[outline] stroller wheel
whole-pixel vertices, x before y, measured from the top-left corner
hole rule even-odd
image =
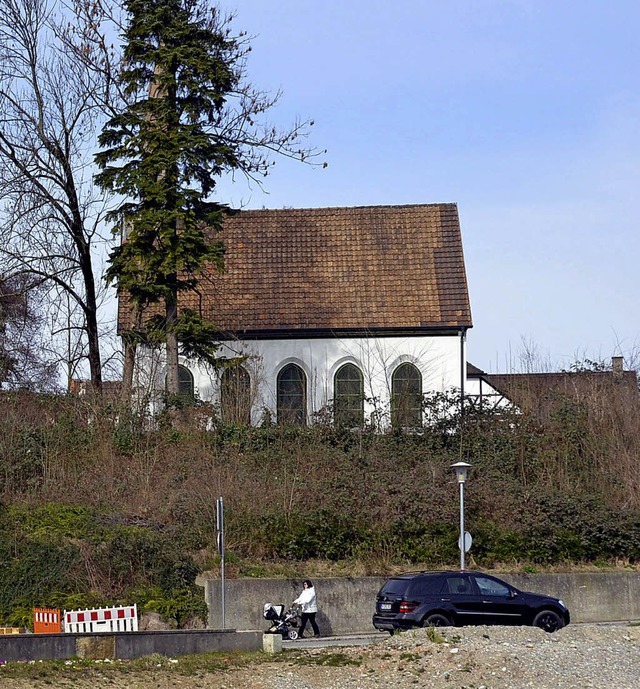
[[[298,639],[298,633],[297,631],[293,629],[289,629],[288,634],[288,639],[293,641],[294,640]]]

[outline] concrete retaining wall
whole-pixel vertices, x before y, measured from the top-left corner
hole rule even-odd
[[[627,620],[640,620],[640,572],[624,573],[541,574],[529,575],[521,574],[499,575],[518,589],[543,593],[562,598],[568,606],[574,622],[603,622]],[[323,634],[338,634],[373,631],[371,622],[376,594],[386,578],[330,578],[314,580],[317,592],[319,609],[317,620]],[[265,629],[267,625],[262,615],[265,602],[289,606],[302,590],[302,580],[254,579],[226,580],[225,601],[225,623],[235,629]],[[199,583],[205,587],[205,595],[209,610],[209,627],[221,627],[221,595],[220,580],[200,578]]]
[[[157,653],[169,656],[231,650],[256,651],[262,649],[262,631],[210,630],[175,630],[175,631],[84,634],[25,634],[0,637],[0,658],[7,661],[26,660],[52,660],[70,658],[74,656],[95,659],[132,659]]]
[[[209,608],[209,630],[83,634],[20,634],[0,636],[0,660],[19,660],[62,659],[73,657],[129,659],[157,653],[170,656],[204,652],[237,650],[256,651],[263,648],[262,632],[268,626],[263,617],[264,602],[289,605],[302,589],[302,580],[260,579],[228,580],[226,584],[225,619],[227,629],[221,630],[220,580],[201,578]],[[574,622],[607,622],[640,620],[640,572],[622,573],[546,574],[530,575],[520,574],[500,575],[517,588],[561,597],[569,607]],[[329,635],[373,631],[371,620],[376,594],[385,578],[329,578],[316,580],[319,606],[318,621],[322,634]]]

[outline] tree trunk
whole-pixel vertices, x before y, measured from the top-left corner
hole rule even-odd
[[[178,318],[177,297],[177,288],[171,289],[171,296],[166,298],[166,367],[167,371],[166,380],[166,388],[167,392],[170,396],[178,394],[178,343],[176,331],[176,326]]]
[[[121,394],[121,402],[128,407],[131,403],[133,391],[133,380],[137,350],[137,345],[138,341],[133,333],[129,333],[125,332],[122,337],[124,348],[123,375]],[[139,303],[135,303],[134,330],[139,333],[142,329],[142,320],[143,308]],[[119,298],[123,298],[120,293]],[[131,305],[133,309],[133,303]]]
[[[102,393],[102,375],[99,342],[99,337],[97,320],[95,307],[86,309],[86,321],[88,345],[88,356],[91,380],[92,387],[95,392]]]
[[[84,232],[84,222],[77,211],[72,228],[72,235],[76,244],[80,268],[83,278],[85,291],[83,307],[86,328],[88,347],[88,358],[92,388],[96,393],[102,393],[102,375],[97,314],[97,301],[94,275],[90,247]],[[67,190],[68,195],[72,202],[77,205],[75,189],[70,171],[69,170]]]
[[[132,342],[128,342],[125,335],[123,339],[124,346],[123,378],[122,382],[121,397],[121,402],[125,405],[130,405],[133,386],[133,375],[137,348],[136,344]]]

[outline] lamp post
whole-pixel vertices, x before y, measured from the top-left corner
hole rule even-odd
[[[472,465],[463,461],[451,464],[451,468],[455,471],[459,487],[460,505],[460,539],[459,543],[460,547],[460,570],[464,572],[465,566],[465,534],[464,507],[464,486],[466,481],[468,470]]]

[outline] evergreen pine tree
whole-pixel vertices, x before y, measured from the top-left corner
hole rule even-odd
[[[102,149],[95,158],[101,170],[96,179],[103,188],[121,195],[125,200],[111,216],[125,228],[126,240],[111,254],[107,278],[117,284],[122,299],[127,295],[141,313],[148,305],[159,304],[164,307],[163,314],[143,323],[141,330],[147,340],[158,339],[167,345],[167,390],[170,395],[178,392],[178,340],[184,354],[211,360],[215,357],[215,328],[193,311],[178,312],[179,293],[196,288],[204,264],[223,265],[224,248],[221,242],[212,240],[207,228],[220,228],[226,206],[209,200],[221,173],[237,169],[249,175],[267,174],[269,153],[275,152],[303,160],[308,159],[309,149],[296,149],[297,139],[305,134],[306,123],[297,123],[283,134],[270,127],[258,129],[255,122],[275,101],[245,83],[246,37],[232,35],[227,19],[205,0],[125,0],[129,20],[124,33],[124,70],[121,76],[130,105],[108,121],[98,140]]]

